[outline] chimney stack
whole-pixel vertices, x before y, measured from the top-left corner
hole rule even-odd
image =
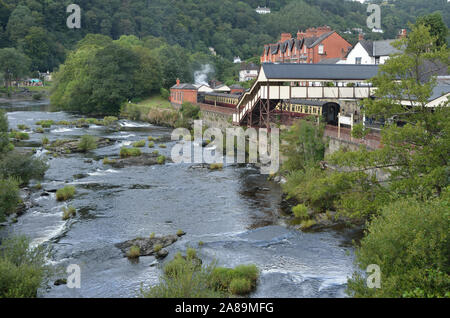
[[[181,79],[177,78],[176,83],[178,85],[180,85],[180,80]]]
[[[363,33],[359,33],[359,39],[357,40],[362,41],[364,40],[364,34]]]
[[[281,36],[281,42],[284,42],[291,39],[292,37],[293,36],[289,33],[282,33]]]
[[[406,38],[407,36],[407,30],[405,29],[401,29],[399,32],[398,38],[400,39],[402,38]]]

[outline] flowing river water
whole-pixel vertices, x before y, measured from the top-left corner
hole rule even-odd
[[[254,167],[227,166],[221,171],[210,171],[206,169],[193,169],[190,164],[167,164],[148,167],[128,167],[118,170],[102,164],[103,157],[116,157],[121,147],[151,136],[169,136],[172,130],[139,122],[121,121],[122,130],[113,132],[103,127],[77,128],[54,126],[45,135],[51,140],[77,137],[87,134],[117,140],[114,145],[94,150],[87,154],[71,154],[56,158],[48,157],[50,167],[41,183],[43,188],[32,195],[33,206],[14,224],[0,228],[0,236],[15,235],[26,235],[31,238],[34,245],[43,244],[51,248],[52,254],[49,262],[57,268],[65,268],[72,263],[81,267],[81,289],[70,289],[65,285],[58,286],[50,285],[39,293],[41,297],[136,297],[141,285],[147,287],[158,283],[162,264],[170,260],[177,251],[184,251],[189,247],[198,248],[200,257],[206,262],[217,261],[219,266],[233,267],[240,264],[256,264],[261,272],[258,288],[250,297],[345,297],[346,280],[355,269],[351,236],[348,232],[331,230],[314,233],[305,233],[288,227],[281,211],[282,192],[279,185],[270,181]],[[171,253],[164,261],[156,262],[154,257],[141,257],[137,263],[125,259],[115,244],[141,236],[175,234],[180,228],[188,234],[167,249]],[[62,112],[50,112],[46,102],[13,102],[0,105],[7,112],[10,128],[17,129],[17,124],[25,124],[34,130],[36,121],[46,119],[58,120],[76,120],[79,116]],[[66,185],[75,185],[78,194],[68,203],[56,202],[54,191]],[[62,208],[70,204],[77,208],[79,214],[73,219],[62,222]],[[165,150],[156,145],[154,149],[143,148],[144,153],[156,150],[169,157],[172,143],[168,142]],[[44,134],[30,133],[30,143],[39,142]],[[37,155],[46,156],[42,148],[38,147]],[[204,242],[203,246],[197,247],[199,241]]]

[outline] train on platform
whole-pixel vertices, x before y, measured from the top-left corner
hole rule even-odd
[[[198,102],[201,103],[217,106],[232,108],[235,108],[238,103],[241,96],[242,95],[223,93],[207,92],[209,93],[199,93],[198,96]]]
[[[321,117],[327,124],[334,125],[338,125],[338,115],[340,111],[340,107],[339,104],[332,102],[316,100],[293,99],[289,101],[280,101],[274,110],[274,114],[288,116],[298,118],[310,116]],[[232,108],[236,107],[242,95],[222,93],[209,92],[207,93],[198,93],[198,102],[200,103],[223,107]]]
[[[332,102],[316,100],[293,99],[290,101],[283,101],[278,104],[275,109],[275,113],[280,114],[287,114],[293,117],[304,117],[311,116],[320,117],[328,124],[338,126],[338,117],[340,110],[339,104]]]

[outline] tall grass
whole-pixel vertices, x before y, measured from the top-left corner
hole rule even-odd
[[[138,148],[121,148],[120,152],[120,156],[121,158],[136,157],[141,155],[142,154],[140,149]]]
[[[216,267],[215,263],[207,265],[202,265],[201,261],[197,256],[197,252],[193,249],[188,249],[185,257],[178,253],[173,260],[166,264],[163,269],[163,274],[159,284],[146,290],[141,287],[140,296],[148,298],[211,298],[228,297],[232,295],[247,295],[255,289],[259,273],[258,268],[254,265],[247,265],[239,266],[234,269]]]
[[[76,188],[73,186],[67,186],[58,190],[57,189],[56,195],[57,201],[66,201],[74,197],[74,196],[76,192]]]

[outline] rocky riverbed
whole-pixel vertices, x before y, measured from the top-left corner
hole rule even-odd
[[[279,183],[270,181],[253,166],[241,165],[224,165],[222,169],[212,170],[205,165],[189,164],[177,164],[167,161],[163,164],[141,164],[132,161],[116,166],[104,162],[103,158],[112,158],[120,162],[119,152],[122,147],[131,147],[133,143],[151,136],[160,138],[153,148],[142,147],[143,158],[150,163],[155,159],[154,151],[168,158],[174,142],[170,142],[171,130],[140,122],[120,121],[120,130],[94,125],[87,127],[67,127],[53,126],[43,134],[30,133],[30,143],[38,143],[45,135],[51,143],[57,140],[77,140],[87,134],[108,142],[87,153],[72,152],[53,157],[45,148],[37,147],[35,155],[47,158],[50,168],[37,188],[37,182],[30,185],[29,201],[34,203],[26,207],[15,223],[0,228],[0,236],[25,234],[31,238],[34,245],[43,245],[53,251],[49,263],[64,273],[67,266],[74,264],[80,265],[82,278],[81,289],[69,289],[62,281],[40,291],[39,297],[136,297],[142,282],[144,288],[158,283],[163,264],[179,251],[192,247],[198,249],[199,257],[206,263],[216,261],[220,266],[233,267],[242,264],[255,264],[262,271],[258,287],[251,297],[344,297],[347,278],[354,272],[352,241],[355,233],[346,229],[329,230],[316,232],[304,232],[291,225],[283,210],[283,198]],[[11,128],[16,129],[19,124],[27,125],[34,131],[37,120],[70,121],[78,120],[79,116],[62,112],[51,113],[43,102],[1,105],[6,110]],[[77,193],[69,202],[58,202],[55,197],[56,190],[68,185],[75,186]],[[142,253],[137,262],[132,262],[124,255],[131,244],[139,245]],[[77,209],[77,217],[62,221],[62,209],[70,205]],[[169,254],[164,258],[157,258],[154,248],[158,244]],[[180,230],[188,233],[180,238],[175,234]],[[52,278],[52,282],[65,278],[59,274]],[[159,147],[163,139],[167,147]]]

